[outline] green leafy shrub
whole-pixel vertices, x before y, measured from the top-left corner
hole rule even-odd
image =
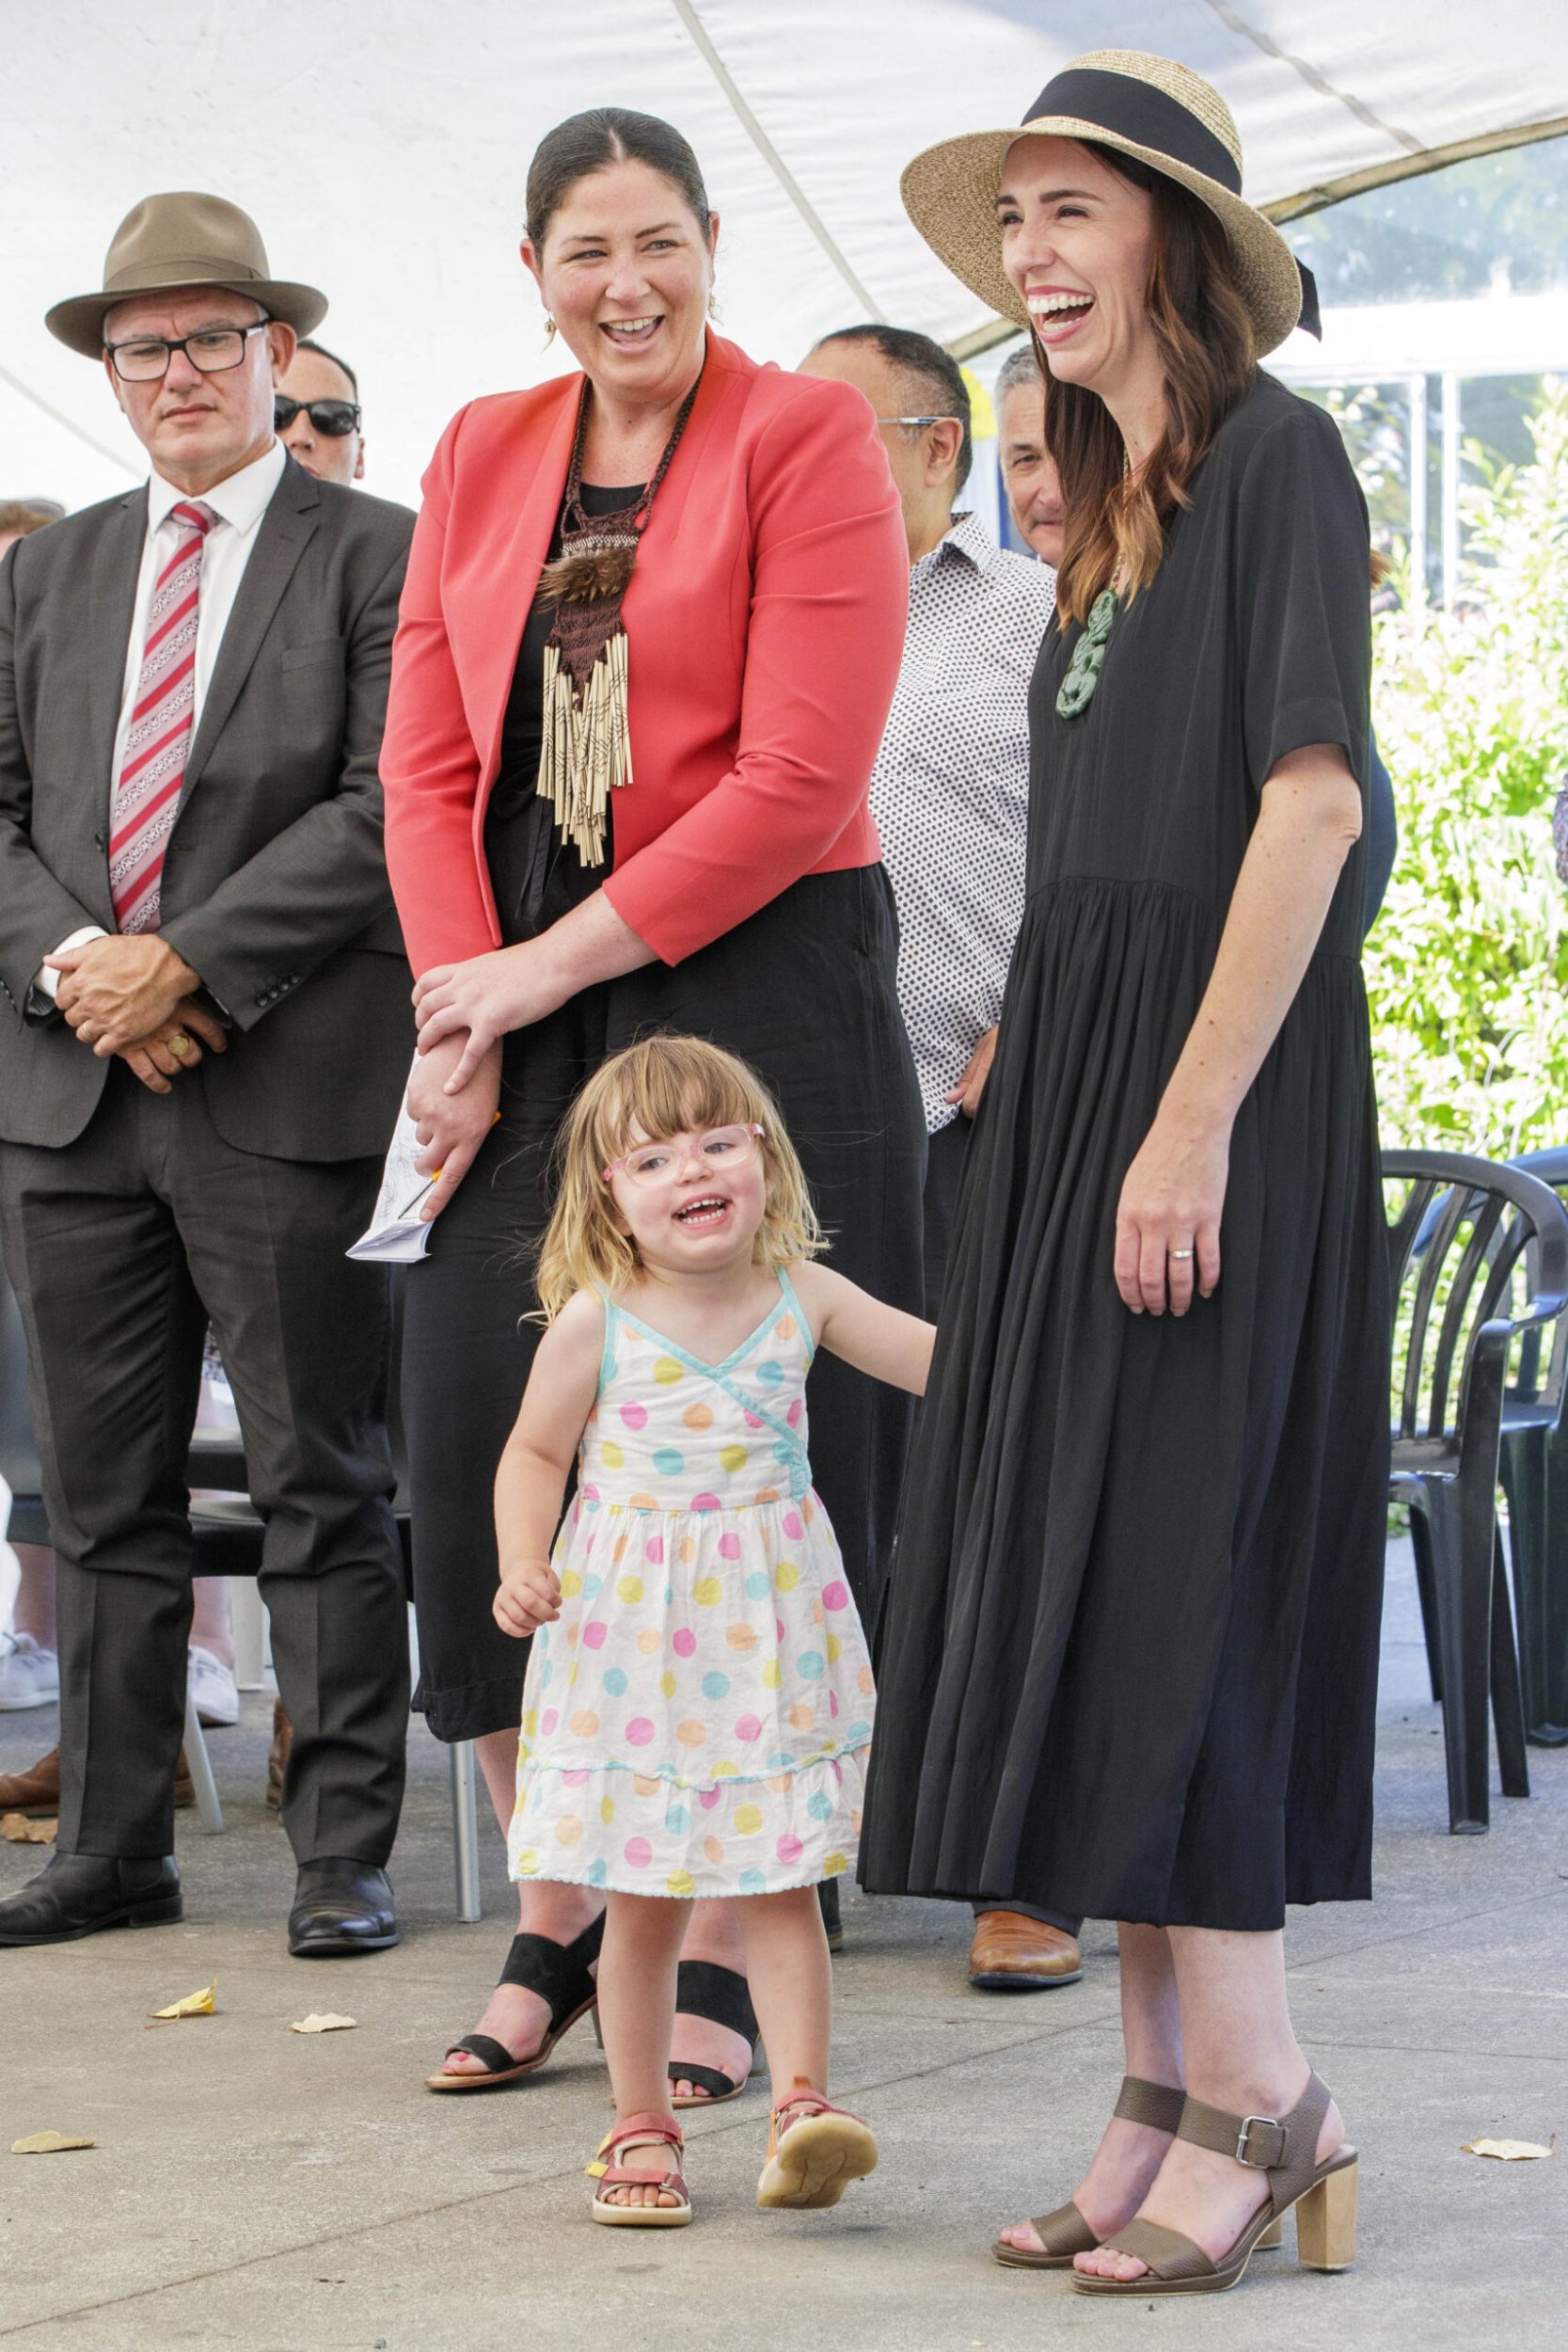
[[[1535,454],[1528,466],[1497,466],[1473,446],[1466,454],[1482,478],[1463,495],[1467,535],[1461,596],[1450,612],[1409,601],[1375,621],[1374,716],[1381,749],[1393,777],[1402,836],[1395,874],[1365,956],[1385,1142],[1470,1151],[1495,1158],[1568,1139],[1568,895],[1554,870],[1552,803],[1568,772],[1568,387],[1548,381],[1530,424]]]

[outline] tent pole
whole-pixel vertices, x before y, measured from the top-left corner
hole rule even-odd
[[[1412,373],[1407,383],[1408,417],[1409,563],[1412,596],[1424,605],[1427,597],[1428,567],[1428,468],[1427,380],[1424,373]]]
[[[1460,549],[1459,487],[1462,443],[1460,377],[1451,370],[1442,375],[1442,493],[1441,515],[1442,587],[1444,606],[1451,610],[1457,596]]]

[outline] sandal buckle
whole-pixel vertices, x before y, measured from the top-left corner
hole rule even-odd
[[[1237,2161],[1250,2168],[1268,2170],[1278,2169],[1286,2162],[1289,2137],[1285,2125],[1277,2119],[1257,2115],[1250,2115],[1241,2120],[1234,2154]],[[1254,2129],[1275,2134],[1274,2153],[1267,2155],[1248,2153]]]

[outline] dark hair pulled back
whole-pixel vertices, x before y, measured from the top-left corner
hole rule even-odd
[[[711,213],[697,156],[684,136],[663,119],[620,107],[599,107],[578,113],[557,125],[542,139],[530,166],[526,190],[526,229],[536,250],[542,247],[553,217],[578,181],[620,161],[640,162],[667,179],[678,192],[706,235],[711,222]]]

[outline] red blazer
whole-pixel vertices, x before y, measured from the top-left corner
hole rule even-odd
[[[617,912],[660,960],[673,964],[737,925],[804,874],[868,866],[880,854],[866,791],[896,680],[909,606],[908,550],[886,458],[864,398],[850,387],[760,366],[712,334],[698,399],[652,512],[626,603],[633,782],[613,796],[614,863],[604,887]],[[488,951],[501,939],[483,852],[483,823],[520,638],[558,516],[582,380],[577,373],[527,390],[476,400],[448,426],[427,473],[402,603],[382,759],[388,866],[414,972]]]

